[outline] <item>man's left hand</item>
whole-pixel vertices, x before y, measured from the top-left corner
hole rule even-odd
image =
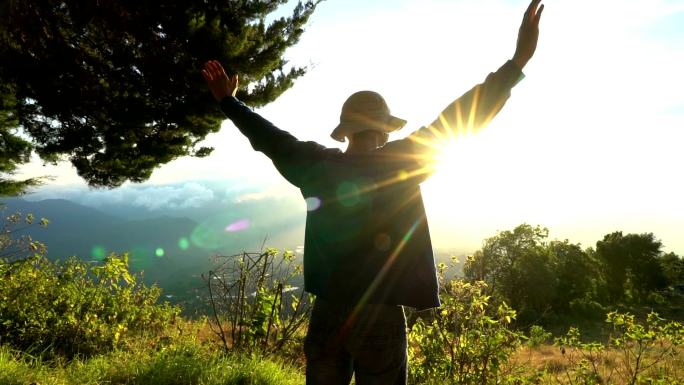
[[[544,7],[543,3],[540,5],[541,0],[532,0],[525,13],[519,31],[516,50],[512,60],[522,70],[524,67],[534,54],[537,46],[539,31],[539,23]]]

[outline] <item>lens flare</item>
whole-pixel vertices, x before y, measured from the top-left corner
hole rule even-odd
[[[405,246],[412,237],[418,226],[423,222],[424,218],[419,218],[411,227],[396,246],[389,256],[383,267],[381,269],[363,295],[355,306],[345,323],[344,330],[349,330],[351,324],[353,324],[361,310],[375,291]]]
[[[245,230],[249,228],[250,223],[248,219],[241,219],[239,220],[234,222],[228,225],[225,229],[226,232],[237,232]]]
[[[305,200],[307,208],[307,211],[311,212],[316,210],[321,207],[322,200],[317,197],[307,197]]]
[[[236,242],[236,238],[242,234],[227,231],[227,224],[231,224],[240,219],[226,213],[220,212],[212,216],[208,217],[196,226],[193,230],[189,238],[189,245],[203,249],[208,249],[212,250],[221,249],[228,247]]]
[[[184,237],[183,237],[178,240],[178,247],[182,250],[186,250],[190,247],[190,243],[188,239]]]
[[[129,260],[130,266],[132,270],[137,271],[143,270],[151,266],[154,258],[152,257],[150,248],[142,246],[135,246],[129,253]]]
[[[159,257],[163,257],[165,253],[164,249],[160,247],[158,248],[156,248],[155,253],[156,256]]]
[[[344,206],[349,207],[354,206],[360,202],[360,197],[361,191],[356,183],[350,182],[345,181],[340,184],[337,189],[337,198],[340,203]]]
[[[91,257],[98,260],[102,260],[105,258],[106,252],[105,248],[103,246],[95,245],[91,250]]]

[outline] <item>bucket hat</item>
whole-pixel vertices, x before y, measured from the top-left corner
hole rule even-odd
[[[383,97],[375,91],[360,91],[353,94],[347,99],[343,105],[339,125],[335,128],[331,134],[332,138],[341,142],[345,142],[345,137],[349,137],[356,133],[368,130],[373,130],[388,133],[395,131],[401,128],[406,124],[406,120],[398,118],[390,114],[389,109]]]

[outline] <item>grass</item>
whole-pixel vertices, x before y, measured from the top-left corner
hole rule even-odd
[[[185,338],[162,347],[145,347],[145,343],[135,347],[85,359],[78,359],[67,362],[45,362],[13,350],[6,346],[0,346],[0,385],[27,384],[54,385],[106,384],[147,385],[155,384],[214,385],[251,385],[300,384],[304,383],[302,370],[272,359],[262,359],[257,357],[222,354],[206,344],[189,338]]]
[[[583,357],[591,357],[585,352],[581,352],[574,349],[568,349],[563,352],[558,346],[546,344],[536,347],[522,347],[511,358],[509,362],[510,366],[523,367],[527,373],[539,372],[543,373],[540,384],[559,384],[582,383],[575,380],[577,364]],[[593,356],[598,372],[603,379],[609,379],[606,383],[617,384],[628,384],[628,380],[626,370],[625,351],[609,348]],[[676,355],[664,357],[660,362],[643,373],[657,379],[661,374],[676,379],[682,378],[677,384],[684,384],[684,348],[679,348]],[[646,361],[650,362],[658,355],[658,351],[652,351],[646,356]]]
[[[64,360],[46,361],[12,349],[6,345],[0,345],[0,385],[30,384],[43,385],[98,385],[153,385],[161,384],[176,385],[291,385],[304,383],[304,363],[300,352],[292,352],[288,355],[266,359],[240,352],[230,355],[223,354],[218,348],[220,344],[208,330],[206,321],[181,321],[160,336],[133,338],[121,349],[105,354],[68,361]],[[525,383],[548,384],[572,384],[581,383],[574,378],[577,360],[582,356],[580,351],[568,350],[563,353],[560,348],[547,343],[536,347],[522,346],[510,359],[506,366],[520,368],[531,377],[536,373],[543,373],[537,382],[533,381]],[[620,384],[628,383],[619,371],[624,358],[622,351],[608,347],[597,360],[603,378],[611,378],[607,383]],[[670,378],[684,378],[684,348],[680,348],[675,356],[667,357],[660,367],[667,369]],[[290,356],[298,354],[300,359],[294,359]],[[654,351],[648,354],[658,354]]]
[[[304,383],[303,368],[289,365],[274,359],[265,359],[241,355],[225,355],[215,350],[211,344],[184,337],[167,344],[146,340],[128,348],[86,359],[78,359],[67,362],[45,362],[5,346],[0,346],[0,385],[22,385],[26,384],[47,385],[116,384],[137,385],[165,384],[170,385],[291,385]],[[511,358],[510,365],[525,368],[529,373],[544,372],[540,384],[558,384],[575,383],[569,379],[573,374],[573,365],[568,356],[571,352],[562,353],[558,347],[546,344],[536,347],[523,347]],[[619,384],[626,383],[615,370],[620,364],[620,351],[609,350],[602,356],[600,366],[604,375],[612,371],[611,383]],[[684,374],[679,368],[684,368],[684,350],[678,356],[669,358],[664,365],[676,371],[675,376]]]

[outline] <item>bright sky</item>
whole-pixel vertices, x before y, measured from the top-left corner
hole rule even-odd
[[[487,129],[454,145],[435,176],[422,186],[435,246],[477,250],[483,239],[524,222],[550,227],[552,238],[568,239],[590,247],[605,234],[619,229],[625,232],[652,232],[663,241],[666,250],[684,254],[684,184],[682,178],[684,130],[684,0],[546,0],[537,53],[525,69],[526,78],[514,88],[510,101]],[[393,113],[410,121],[406,128],[392,138],[399,138],[432,121],[447,104],[494,71],[512,55],[526,0],[381,0],[329,0],[320,4],[299,44],[287,52],[292,64],[310,66],[309,73],[275,102],[258,112],[302,140],[314,140],[328,146],[340,146],[328,136],[337,123],[342,102],[354,91],[370,88],[384,95]],[[226,179],[270,185],[267,195],[296,195],[298,191],[279,176],[265,157],[254,151],[228,120],[221,132],[206,139],[217,150],[205,159],[183,158],[157,169],[147,186],[208,179]],[[43,167],[38,163],[25,167],[25,175],[54,174],[57,178],[47,189],[60,185],[86,186],[69,166]]]

